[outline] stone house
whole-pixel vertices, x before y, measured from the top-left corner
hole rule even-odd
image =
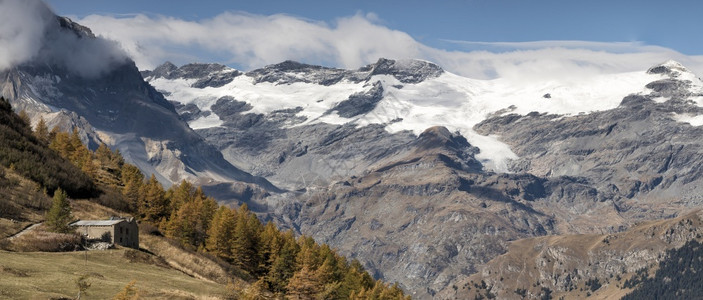
[[[76,228],[76,231],[84,236],[89,240],[99,240],[127,247],[138,249],[139,247],[139,239],[138,226],[136,220],[131,217],[127,218],[119,217],[112,217],[107,220],[80,220],[70,224]]]

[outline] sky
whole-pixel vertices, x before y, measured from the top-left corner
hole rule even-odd
[[[698,16],[703,9],[703,1],[602,1],[526,0],[370,1],[289,1],[225,1],[47,0],[47,4],[59,15],[68,16],[93,30],[96,34],[117,41],[142,69],[150,69],[168,60],[180,65],[190,62],[219,62],[239,69],[248,70],[288,59],[334,67],[355,68],[374,62],[380,57],[424,59],[435,62],[452,72],[471,77],[488,79],[497,77],[520,76],[526,72],[535,76],[566,76],[574,72],[607,73],[640,70],[669,59],[680,61],[699,75],[703,73],[703,39],[696,34],[703,25],[703,19]]]

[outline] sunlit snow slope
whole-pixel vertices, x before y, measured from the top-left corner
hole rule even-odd
[[[533,112],[573,115],[616,108],[624,97],[633,93],[648,93],[647,84],[665,77],[661,74],[649,74],[645,71],[617,74],[596,75],[575,79],[541,81],[531,80],[528,73],[524,80],[501,79],[487,80],[477,80],[463,77],[443,71],[436,76],[428,76],[422,80],[409,81],[389,73],[373,74],[374,64],[364,69],[349,71],[317,67],[313,71],[283,70],[287,80],[273,77],[263,81],[251,72],[235,77],[229,82],[220,86],[204,86],[194,84],[202,78],[168,78],[151,75],[146,78],[157,90],[164,91],[168,99],[183,104],[194,104],[203,112],[211,111],[211,106],[225,95],[252,105],[249,112],[266,114],[280,109],[303,108],[297,115],[307,118],[305,122],[290,126],[319,123],[340,124],[351,123],[360,125],[375,124],[386,124],[386,128],[390,133],[408,129],[418,134],[429,127],[440,125],[459,132],[482,151],[477,157],[489,168],[498,171],[506,171],[506,160],[517,158],[508,146],[498,141],[497,137],[477,135],[472,129],[474,125],[492,116],[509,113],[527,114]],[[382,83],[382,97],[370,111],[350,117],[340,116],[335,107],[355,94],[370,92],[376,82]],[[347,72],[354,75],[331,84],[322,84],[305,79],[311,72]],[[212,113],[189,122],[191,128],[198,129],[220,126],[222,122],[216,113]],[[391,61],[400,69],[407,65],[431,63],[415,61]],[[215,72],[219,77],[239,71],[225,67]]]

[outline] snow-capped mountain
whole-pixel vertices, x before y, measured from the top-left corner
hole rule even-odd
[[[642,220],[670,217],[700,205],[703,191],[702,144],[703,85],[698,77],[673,60],[640,72],[570,77],[560,80],[514,79],[476,80],[454,75],[429,62],[382,60],[354,71],[307,65],[289,61],[245,73],[221,65],[193,64],[177,67],[168,63],[152,71],[142,72],[146,80],[176,105],[179,115],[222,152],[232,164],[291,189],[308,188],[291,200],[292,196],[267,198],[263,203],[270,217],[341,249],[345,254],[361,259],[376,275],[397,282],[421,298],[429,297],[475,271],[477,267],[506,250],[509,240],[538,235],[621,231]]]
[[[98,141],[120,150],[127,160],[167,184],[185,179],[207,185],[206,192],[222,201],[240,200],[265,218],[331,245],[350,257],[359,259],[376,276],[395,282],[418,298],[431,298],[450,288],[508,249],[509,241],[547,235],[622,232],[640,221],[674,217],[703,205],[703,81],[679,63],[670,61],[639,72],[597,75],[577,75],[545,80],[529,76],[480,80],[455,75],[428,61],[383,59],[356,70],[336,69],[288,61],[246,72],[215,64],[163,65],[151,71],[140,71],[115,45],[94,36],[89,29],[42,8],[41,44],[32,58],[0,72],[0,89],[16,110],[26,110],[36,121],[40,115],[67,130],[76,125],[93,148]]]
[[[533,111],[568,116],[611,109],[618,106],[622,98],[630,94],[647,94],[651,90],[645,86],[651,82],[664,79],[663,74],[642,72],[593,76],[581,80],[537,82],[530,80],[518,82],[506,79],[476,80],[452,74],[429,62],[413,60],[398,61],[381,59],[377,63],[355,70],[344,70],[307,65],[289,61],[245,73],[221,65],[203,64],[191,64],[178,68],[168,62],[153,71],[144,72],[145,79],[180,107],[180,112],[193,129],[211,132],[223,128],[248,126],[239,119],[229,120],[233,115],[249,117],[249,122],[276,119],[280,128],[304,127],[318,124],[363,126],[377,124],[390,134],[410,130],[415,136],[431,126],[444,126],[465,136],[471,144],[482,150],[477,156],[487,169],[502,172],[508,171],[507,162],[518,158],[511,148],[493,135],[478,135],[472,127],[488,118],[513,113],[525,115]],[[237,165],[244,163],[236,158],[240,153],[224,148],[225,157]]]

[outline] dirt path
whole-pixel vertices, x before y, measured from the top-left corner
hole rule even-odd
[[[39,222],[41,223],[36,223],[26,227],[26,228],[13,235],[8,238],[10,240],[14,239],[28,232],[33,230],[37,227],[43,223],[44,222]]]

